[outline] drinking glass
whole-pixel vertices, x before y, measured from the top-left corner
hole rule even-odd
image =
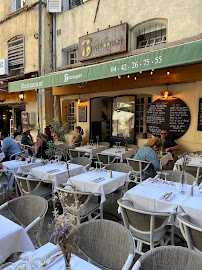
[[[6,269],[7,270],[14,270],[15,268],[13,263],[12,262],[8,262],[4,264],[3,263],[0,267],[0,270]]]
[[[163,173],[165,177],[165,184],[168,184],[167,179],[167,175],[169,175],[169,173],[165,172]]]
[[[100,166],[100,172],[102,172],[102,166],[103,162],[99,162]]]
[[[96,161],[95,162],[96,166],[95,170],[97,173],[98,169],[97,164],[100,162]]]
[[[116,146],[114,147],[118,148],[118,142],[115,142]]]
[[[20,259],[26,263],[27,267],[28,270],[29,268],[29,264],[30,260],[34,257],[34,252],[30,251],[26,251],[28,252],[25,252],[20,255]]]
[[[181,175],[180,176],[180,191],[181,189],[180,194],[185,195],[187,191],[187,176],[186,172],[182,171]]]
[[[38,270],[42,268],[40,268],[44,263],[44,259],[37,257],[35,258],[33,258],[29,263],[29,270]]]

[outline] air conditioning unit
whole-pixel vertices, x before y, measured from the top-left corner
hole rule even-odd
[[[51,13],[58,13],[62,12],[62,0],[48,0],[47,3],[47,11]]]
[[[34,126],[36,123],[36,113],[34,112],[29,112],[28,115],[28,121],[29,125]]]
[[[8,59],[0,59],[0,75],[8,75]]]

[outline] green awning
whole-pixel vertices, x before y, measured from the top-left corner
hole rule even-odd
[[[33,90],[43,88],[47,88],[57,86],[67,85],[89,81],[97,80],[102,79],[113,77],[120,75],[125,75],[141,71],[145,71],[153,69],[157,69],[194,63],[201,62],[202,60],[202,40],[197,40],[199,41],[192,42],[177,46],[159,50],[152,52],[142,54],[108,62],[65,71],[56,73],[40,77],[13,82],[9,83],[8,88],[10,92],[16,92],[20,91]]]

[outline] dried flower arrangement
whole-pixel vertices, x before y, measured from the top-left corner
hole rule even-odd
[[[186,171],[185,170],[191,159],[190,160],[190,155],[186,152],[185,152],[177,157],[179,158],[177,159],[181,159],[182,163],[182,171]]]
[[[65,269],[70,269],[70,262],[71,254],[73,250],[76,239],[76,234],[79,214],[80,214],[83,208],[82,204],[77,200],[78,201],[75,201],[73,195],[72,198],[73,202],[70,206],[66,204],[67,198],[67,196],[71,196],[71,194],[63,192],[59,192],[59,197],[61,202],[63,206],[63,214],[59,215],[59,212],[57,208],[53,212],[54,219],[52,223],[48,225],[49,229],[52,233],[50,240],[59,246],[63,254],[65,261]],[[55,196],[54,200],[58,200],[58,196]]]

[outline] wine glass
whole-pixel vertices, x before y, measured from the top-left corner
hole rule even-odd
[[[37,270],[42,268],[40,268],[44,263],[44,259],[37,257],[35,258],[33,258],[29,263],[29,269],[32,270]]]
[[[95,170],[97,173],[98,169],[97,165],[99,162],[100,161],[95,161],[96,166]]]
[[[163,173],[165,177],[165,184],[168,184],[167,180],[167,176],[170,174],[166,172]]]
[[[29,268],[29,264],[30,260],[34,257],[34,252],[30,251],[26,251],[28,252],[25,252],[20,255],[20,259],[26,263],[27,267],[28,270]]]
[[[159,171],[155,172],[157,173],[157,177],[156,182],[158,183],[162,183],[161,176],[162,173]]]
[[[100,166],[100,172],[102,172],[102,166],[103,162],[99,162]]]
[[[118,148],[118,142],[115,142],[116,146],[114,147]]]

